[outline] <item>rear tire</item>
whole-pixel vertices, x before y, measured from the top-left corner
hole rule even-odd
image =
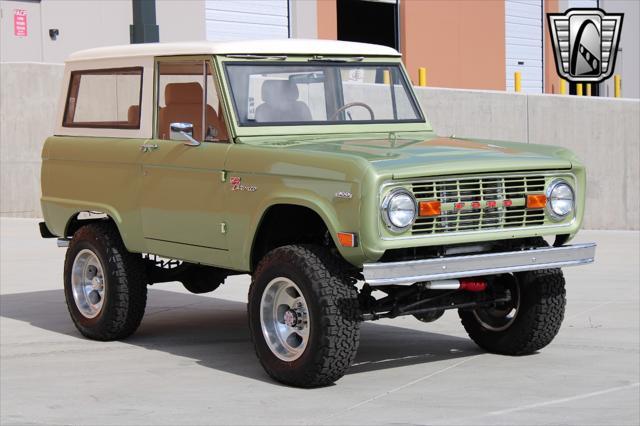
[[[248,314],[251,333],[257,355],[263,367],[272,378],[285,384],[301,387],[312,387],[328,385],[342,377],[354,361],[359,342],[360,324],[357,291],[342,275],[338,260],[324,248],[304,245],[291,245],[274,249],[261,260],[254,274],[249,293]]]
[[[548,269],[514,274],[517,287],[511,294],[517,302],[517,310],[515,305],[510,307],[515,309],[515,316],[511,317],[505,315],[502,319],[496,314],[500,309],[490,308],[482,308],[474,310],[458,310],[463,325],[471,339],[482,348],[490,352],[508,355],[524,355],[532,353],[548,345],[557,334],[563,321],[566,302],[565,281],[561,269]]]
[[[67,306],[71,317],[77,329],[85,336],[91,339],[105,341],[123,339],[135,332],[143,317],[146,305],[147,289],[143,263],[141,256],[127,251],[115,226],[107,222],[84,225],[76,231],[66,252],[64,271],[64,287]]]

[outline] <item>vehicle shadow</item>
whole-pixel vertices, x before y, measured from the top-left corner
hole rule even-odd
[[[248,330],[245,303],[198,295],[186,294],[156,289],[150,289],[146,314],[138,331],[123,342],[150,350],[162,351],[193,360],[203,366],[254,379],[273,383],[261,367],[255,355]],[[346,374],[353,374],[470,356],[481,352],[469,339],[374,323],[363,323],[359,350],[355,363]],[[68,315],[62,289],[0,295],[0,316],[28,323],[44,330],[84,339],[73,325]],[[104,344],[100,342],[90,342],[96,345]]]

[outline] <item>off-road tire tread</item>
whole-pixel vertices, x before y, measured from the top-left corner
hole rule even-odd
[[[490,352],[507,355],[524,355],[533,353],[548,345],[558,333],[564,317],[566,301],[565,281],[561,269],[548,269],[520,273],[516,274],[521,284],[521,308],[516,321],[508,329],[498,332],[487,330],[479,323],[471,311],[459,311],[462,323],[470,338],[482,348]]]
[[[360,316],[357,290],[347,279],[343,272],[347,269],[342,260],[330,254],[329,250],[319,246],[307,245],[289,245],[272,250],[258,263],[249,292],[249,300],[260,304],[261,294],[256,294],[256,279],[272,262],[282,262],[291,263],[304,272],[313,284],[316,301],[321,306],[322,318],[322,333],[320,343],[313,354],[313,365],[301,374],[282,377],[260,358],[256,344],[256,338],[264,338],[252,334],[255,348],[261,363],[269,375],[280,382],[299,387],[315,387],[329,385],[342,377],[354,361],[359,344],[360,328]],[[249,320],[251,324],[251,309],[249,309]],[[315,302],[307,300],[307,304]]]
[[[94,327],[88,327],[81,323],[72,312],[70,304],[75,302],[67,298],[67,307],[77,329],[85,336],[94,340],[107,341],[124,339],[134,333],[140,324],[145,312],[147,297],[147,289],[145,273],[145,266],[140,255],[128,251],[125,247],[115,225],[108,222],[98,223],[94,222],[79,228],[74,234],[67,251],[67,257],[65,261],[65,276],[75,260],[68,255],[75,253],[74,246],[84,240],[90,240],[93,244],[100,245],[106,250],[109,264],[103,265],[113,292],[115,303],[111,305],[111,311],[102,313],[105,319]]]

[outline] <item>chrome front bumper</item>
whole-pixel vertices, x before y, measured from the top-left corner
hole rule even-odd
[[[518,251],[439,258],[413,261],[380,263],[368,263],[363,265],[363,273],[365,282],[372,286],[393,285],[409,285],[419,282],[468,277],[477,277],[489,275],[573,266],[591,263],[594,261],[596,244],[592,243],[556,247],[542,248]]]

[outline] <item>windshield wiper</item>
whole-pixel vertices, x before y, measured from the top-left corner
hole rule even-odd
[[[307,61],[312,62],[331,62],[335,63],[352,62],[359,62],[364,60],[364,57],[360,56],[356,57],[331,57],[315,56]]]
[[[225,55],[226,57],[231,58],[248,59],[271,60],[286,60],[288,56],[284,55],[267,55],[245,54],[228,54],[230,55]]]

